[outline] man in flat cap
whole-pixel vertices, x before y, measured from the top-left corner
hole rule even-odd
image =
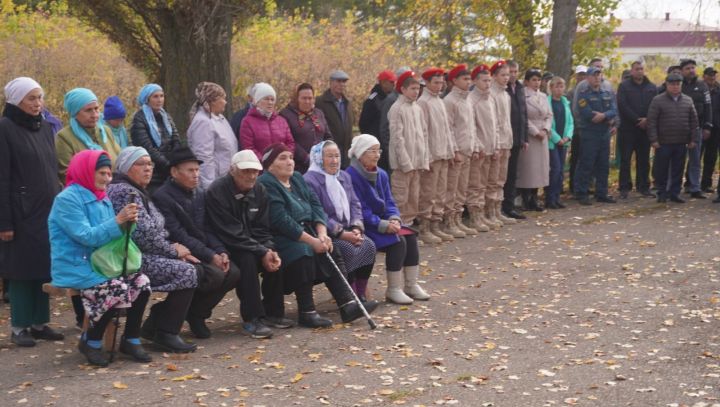
[[[665,80],[666,92],[658,95],[651,102],[647,116],[648,137],[655,152],[653,167],[653,174],[658,191],[657,198],[658,202],[665,202],[669,199],[674,202],[679,203],[685,202],[679,195],[681,190],[682,176],[687,149],[692,150],[698,148],[695,142],[698,138],[699,122],[692,98],[682,93],[682,86],[683,76],[676,74],[669,74]]]
[[[702,199],[706,198],[701,189],[700,181],[701,175],[701,151],[703,142],[710,138],[712,127],[712,113],[711,98],[709,90],[707,86],[703,81],[699,80],[696,74],[696,62],[691,59],[685,59],[680,61],[680,68],[683,79],[682,84],[682,93],[690,97],[693,101],[700,125],[697,131],[696,142],[697,148],[688,151],[688,162],[686,176],[686,190],[693,198]]]
[[[330,81],[329,87],[317,100],[317,107],[323,112],[328,123],[329,128],[334,140],[340,149],[341,153],[341,166],[344,170],[349,164],[349,160],[347,153],[353,136],[352,131],[354,120],[353,112],[346,94],[346,86],[349,79],[348,74],[341,70],[336,70],[330,73],[329,81]]]

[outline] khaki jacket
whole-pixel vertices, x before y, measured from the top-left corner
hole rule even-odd
[[[388,113],[390,135],[389,150],[390,169],[406,172],[414,170],[429,170],[428,140],[427,131],[422,110],[418,104],[400,94]]]
[[[430,161],[453,159],[457,146],[448,123],[448,117],[445,105],[438,93],[434,95],[426,89],[425,90],[417,103],[422,108],[428,133],[428,149]]]
[[[482,152],[486,155],[494,154],[498,140],[498,128],[496,120],[496,112],[495,101],[489,91],[483,92],[476,88],[470,94],[471,103],[473,107],[476,132],[476,138]]]
[[[475,138],[475,129],[473,108],[468,97],[470,92],[461,90],[454,87],[448,95],[443,99],[445,104],[448,115],[449,126],[456,142],[458,151],[467,156],[471,156],[475,152],[479,152],[480,149]]]
[[[498,141],[496,147],[498,149],[511,149],[513,145],[513,134],[511,120],[511,103],[510,96],[507,92],[504,87],[500,86],[497,82],[493,81],[491,85],[490,92],[495,102],[496,114],[496,121],[498,137]]]

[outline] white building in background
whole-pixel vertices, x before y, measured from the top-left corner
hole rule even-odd
[[[678,61],[682,58],[694,58],[700,66],[712,65],[720,62],[720,28],[698,25],[682,19],[670,19],[670,13],[666,13],[665,19],[623,19],[620,26],[615,29],[613,36],[620,37],[620,45],[617,51],[623,62],[627,62],[640,59],[649,60],[659,56],[671,58]],[[708,47],[709,42],[716,45],[712,48]]]

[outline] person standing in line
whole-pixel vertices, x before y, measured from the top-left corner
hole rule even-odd
[[[370,134],[378,137],[380,133],[380,126],[382,109],[383,103],[387,96],[394,92],[397,76],[390,70],[386,70],[379,73],[377,77],[377,82],[371,90],[369,95],[363,104],[359,120],[359,129],[362,134]]]
[[[699,79],[696,74],[696,62],[691,59],[687,59],[680,62],[680,69],[683,77],[682,90],[683,94],[690,96],[693,101],[700,125],[698,129],[698,135],[695,148],[688,151],[688,161],[686,173],[686,190],[692,198],[701,199],[707,199],[701,190],[700,182],[701,180],[701,152],[704,141],[710,138],[713,126],[712,121],[712,111],[710,91],[705,82]]]
[[[513,142],[508,163],[506,181],[504,185],[504,200],[502,205],[504,215],[509,218],[520,219],[525,219],[525,216],[515,210],[516,186],[518,162],[521,150],[527,149],[528,145],[528,122],[526,106],[525,87],[519,80],[519,66],[517,62],[508,60],[507,65],[509,70],[510,78],[506,90],[511,98],[511,120],[513,136]]]
[[[355,121],[351,104],[347,97],[346,93],[347,83],[349,79],[348,74],[341,70],[335,70],[330,75],[329,80],[330,82],[329,87],[317,100],[317,106],[324,114],[334,141],[336,142],[340,149],[342,158],[342,169],[348,168],[349,162],[347,154],[353,135],[353,126]]]
[[[551,133],[548,142],[550,171],[549,176],[549,185],[545,189],[545,207],[549,209],[561,209],[566,207],[560,200],[560,196],[564,181],[564,171],[566,148],[572,141],[574,130],[574,121],[571,109],[570,104],[565,95],[565,80],[561,77],[554,77],[549,84],[550,93],[548,96],[548,101],[551,107],[553,114],[553,119]]]

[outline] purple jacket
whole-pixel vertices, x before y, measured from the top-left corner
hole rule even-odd
[[[314,124],[311,116],[305,116],[302,122],[299,119],[299,111],[289,105],[279,113],[282,116],[286,119],[295,142],[294,158],[295,162],[295,170],[301,173],[305,173],[309,167],[309,153],[312,146],[324,140],[332,139],[332,135],[324,115],[322,111],[315,107],[313,113],[316,123]]]
[[[249,149],[253,150],[261,161],[263,150],[267,147],[275,143],[284,143],[292,152],[295,148],[295,143],[286,120],[274,112],[269,119],[263,115],[253,106],[243,120],[240,129],[240,141],[241,149]]]
[[[374,185],[370,182],[357,170],[351,165],[346,171],[350,175],[356,195],[360,201],[362,208],[363,221],[365,226],[365,233],[375,244],[378,250],[399,242],[399,238],[397,234],[391,234],[383,233],[387,226],[390,219],[395,219],[400,220],[400,213],[392,196],[388,175],[383,169],[378,167],[377,181]]]
[[[351,176],[344,171],[340,170],[338,175],[338,179],[344,190],[347,195],[350,207],[350,221],[341,222],[340,215],[336,213],[335,208],[327,192],[325,184],[325,175],[315,171],[305,173],[304,178],[306,182],[318,197],[328,218],[327,228],[330,236],[338,236],[344,229],[348,229],[352,227],[357,227],[364,231],[362,206],[354,191]]]

